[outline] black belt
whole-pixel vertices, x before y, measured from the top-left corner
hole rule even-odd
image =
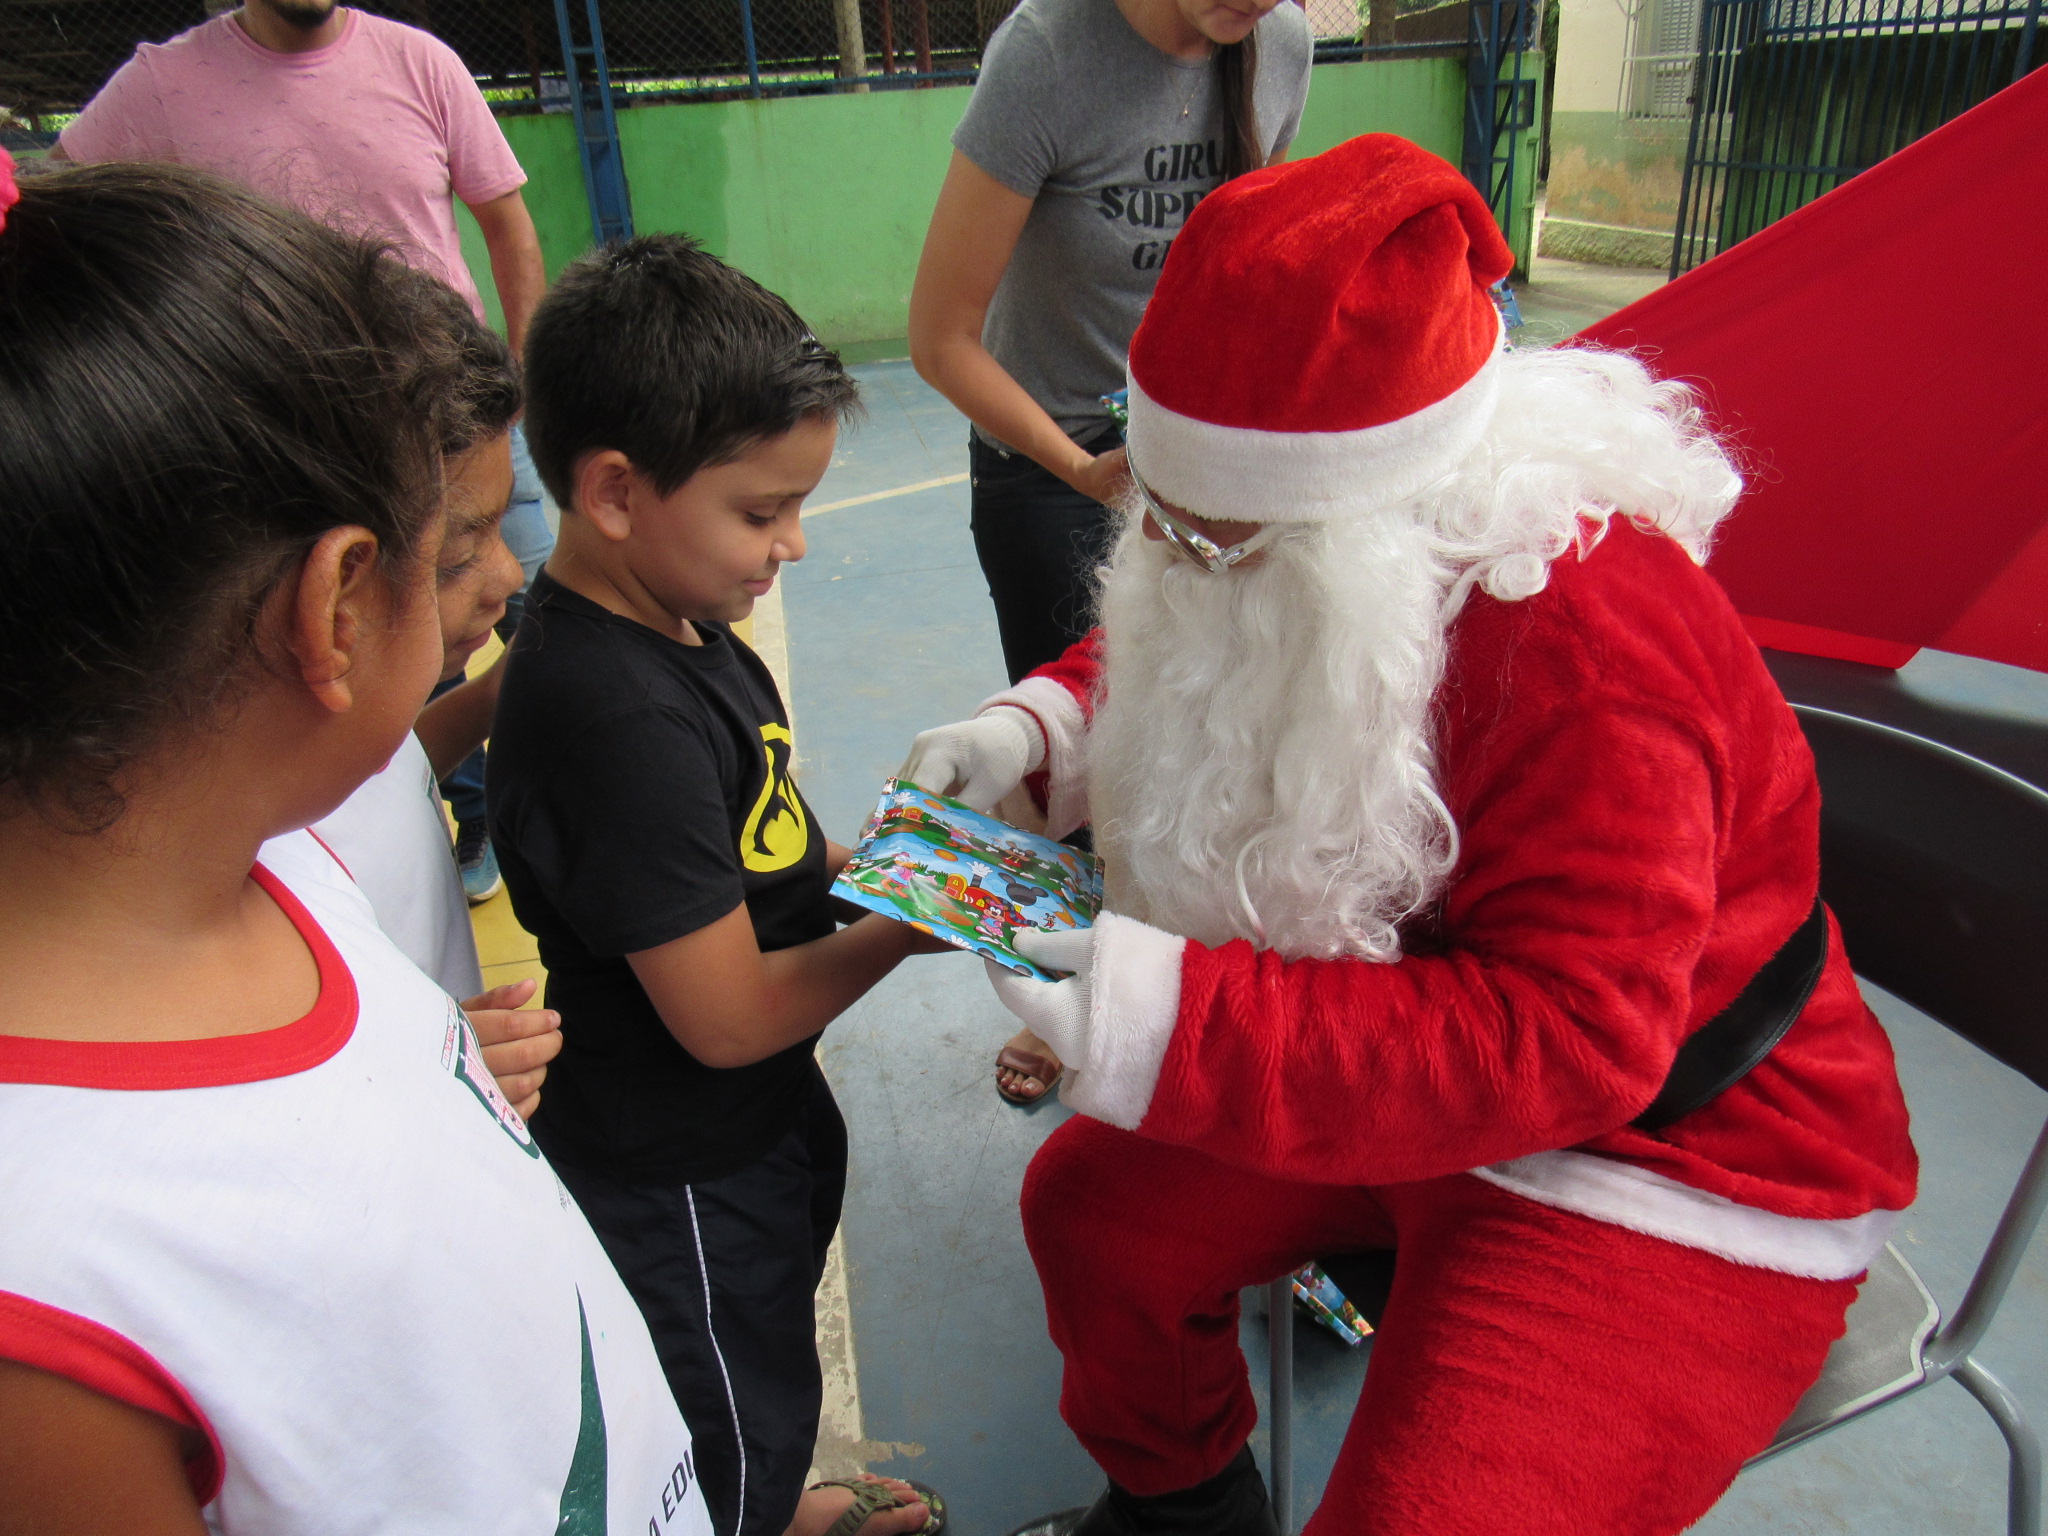
[[[1733,1001],[1693,1033],[1680,1047],[1666,1080],[1651,1104],[1631,1123],[1639,1129],[1660,1130],[1704,1106],[1759,1065],[1804,1010],[1824,968],[1827,955],[1827,926],[1824,906],[1817,896],[1812,910],[1779,950],[1759,969]]]

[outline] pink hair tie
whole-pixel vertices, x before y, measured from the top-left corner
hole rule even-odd
[[[4,147],[0,147],[0,232],[4,232],[7,213],[20,198],[20,190],[15,178],[13,158]]]

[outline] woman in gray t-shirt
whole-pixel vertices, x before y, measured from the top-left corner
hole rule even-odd
[[[1120,435],[1100,398],[1123,387],[1127,349],[1173,238],[1199,201],[1227,178],[1281,160],[1296,134],[1307,92],[1313,41],[1301,6],[1273,0],[1025,0],[991,38],[930,225],[910,304],[910,348],[917,370],[971,419],[972,528],[1012,681],[1055,657],[1091,623],[1090,574],[1105,550],[1111,502],[1127,483]],[[1040,1098],[1060,1072],[1050,1050],[1025,1031],[999,1057],[998,1090],[1017,1103]]]

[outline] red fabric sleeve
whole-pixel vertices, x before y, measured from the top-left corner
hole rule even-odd
[[[182,1385],[149,1353],[124,1336],[86,1318],[10,1292],[0,1291],[0,1357],[63,1377],[101,1395],[157,1415],[204,1435],[207,1449],[187,1463],[187,1473],[196,1498],[202,1506],[217,1498],[224,1473],[224,1453],[212,1426]]]
[[[1627,1121],[1653,1098],[1688,1027],[1693,973],[1715,912],[1715,802],[1702,744],[1687,726],[1612,695],[1537,720],[1499,755],[1503,771],[1463,830],[1462,872],[1445,900],[1446,948],[1396,962],[1285,960],[1240,941],[1213,951],[1191,943],[1183,964],[1181,1011],[1143,1133],[1205,1150],[1239,1166],[1323,1183],[1380,1184],[1428,1178],[1584,1141]]]
[[[1101,674],[1102,631],[1098,626],[1072,644],[1061,656],[1026,675],[1032,678],[1043,678],[1063,688],[1073,696],[1085,720],[1091,714],[1094,691]],[[1047,765],[1026,775],[1024,786],[1041,812],[1049,807],[1051,795],[1050,760]],[[1040,718],[1039,727],[1049,744],[1054,734],[1050,723]],[[1015,706],[1036,714],[1020,703]]]
[[[1093,692],[1100,678],[1102,669],[1102,630],[1097,627],[1072,644],[1060,657],[1032,671],[1028,676],[1048,679],[1059,684],[1074,696],[1085,715],[1092,712]]]

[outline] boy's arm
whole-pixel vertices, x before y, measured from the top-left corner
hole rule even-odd
[[[437,781],[447,776],[489,736],[509,650],[500,655],[487,670],[429,703],[416,719],[415,730],[425,748]]]
[[[728,915],[670,942],[625,957],[671,1033],[695,1059],[713,1068],[733,1068],[752,1064],[815,1035],[911,953],[939,952],[948,947],[905,924],[875,914],[810,943],[764,954],[758,949],[748,908],[743,903]]]
[[[206,1528],[184,1467],[192,1434],[168,1420],[93,1391],[66,1378],[0,1358],[0,1536],[204,1536]]]

